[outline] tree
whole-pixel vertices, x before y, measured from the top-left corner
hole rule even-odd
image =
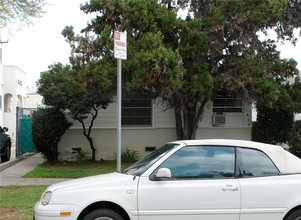
[[[73,119],[79,121],[82,126],[83,134],[88,141],[92,152],[92,160],[95,160],[95,155],[96,149],[93,142],[92,134],[91,134],[95,119],[97,118],[99,110],[104,109],[113,101],[114,88],[112,82],[115,76],[115,73],[108,63],[104,62],[100,62],[96,63],[91,61],[89,65],[79,64],[76,66],[57,64],[50,66],[48,71],[43,73],[37,83],[38,87],[38,91],[36,91],[44,97],[43,102],[45,105],[54,107],[63,110],[67,110]]]
[[[26,24],[31,23],[30,18],[40,17],[43,12],[42,10],[46,3],[46,0],[1,0],[0,5],[0,29],[17,20],[21,22],[25,22]]]
[[[272,109],[267,107],[257,108],[257,119],[256,123],[253,123],[252,132],[252,140],[255,141],[272,144],[286,143],[288,139],[288,134],[292,129],[294,121],[294,114],[285,110],[281,109]]]
[[[115,30],[127,30],[128,36],[128,59],[124,64],[123,70],[126,89],[147,92],[152,98],[161,97],[168,105],[168,107],[175,109],[175,115],[177,123],[177,130],[178,138],[188,137],[193,136],[197,126],[196,120],[201,119],[202,111],[195,108],[195,104],[202,99],[202,107],[208,99],[207,94],[211,92],[212,84],[206,63],[198,62],[193,62],[193,59],[203,60],[207,51],[207,37],[200,31],[196,31],[201,22],[199,19],[185,21],[179,20],[174,12],[169,10],[165,7],[158,5],[156,1],[143,1],[100,1],[98,2],[92,1],[81,8],[87,13],[97,11],[101,13],[85,30],[85,34],[91,32],[99,37],[108,34],[109,38]],[[105,51],[110,51],[112,47],[111,43],[102,45]],[[183,63],[183,56],[186,56],[187,63]],[[187,75],[187,69],[195,72]],[[195,112],[198,112],[197,118],[195,121]],[[181,46],[177,45],[178,42],[182,42]],[[194,48],[192,42],[197,44]]]
[[[39,108],[33,112],[32,117],[32,133],[33,141],[38,151],[42,153],[49,163],[58,163],[58,144],[66,130],[72,125],[66,118],[64,113],[60,110],[55,108]]]
[[[299,121],[295,121],[293,127],[292,131],[289,134],[289,139],[288,144],[290,147],[290,149],[289,149],[292,153],[301,158],[301,120],[297,120]]]
[[[256,141],[273,144],[280,143],[287,143],[289,138],[289,134],[293,128],[294,120],[294,113],[301,113],[301,86],[300,77],[296,77],[294,82],[285,82],[279,81],[278,83],[282,85],[280,92],[280,95],[278,99],[271,108],[262,104],[257,104],[257,122],[253,123],[252,134],[252,139]]]
[[[128,34],[128,59],[125,63],[123,71],[127,81],[127,88],[138,89],[149,92],[154,97],[161,97],[175,112],[178,139],[193,139],[204,110],[204,106],[207,101],[213,99],[220,92],[240,96],[246,101],[258,103],[271,107],[280,97],[281,84],[276,82],[280,79],[284,79],[297,75],[296,62],[292,60],[280,59],[279,53],[276,49],[276,41],[270,39],[261,40],[258,33],[261,32],[267,34],[268,29],[274,29],[278,35],[279,40],[287,39],[294,43],[293,29],[300,26],[300,5],[297,0],[264,0],[248,1],[238,0],[234,1],[222,0],[199,0],[191,1],[189,5],[187,0],[167,1],[145,0],[131,0],[127,1],[113,0],[104,0],[96,1],[92,0],[81,7],[84,12],[97,14],[84,31],[85,34],[93,34],[100,41],[98,50],[106,51],[108,56],[112,56],[112,40],[102,41],[111,38],[114,30],[126,30]],[[184,20],[178,18],[176,12],[181,7],[188,7],[191,14]]]

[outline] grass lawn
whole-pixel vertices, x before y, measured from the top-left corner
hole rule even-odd
[[[47,186],[4,186],[0,188],[0,220],[7,220],[11,219],[22,220],[32,220],[33,218],[32,214],[34,205],[40,198],[40,197]],[[110,173],[116,171],[116,161],[95,162],[87,161],[83,161],[81,162],[66,162],[59,164],[55,165],[51,165],[47,163],[43,163],[30,172],[23,177],[32,178],[77,178],[100,174]],[[128,167],[130,164],[123,164],[122,167]]]
[[[116,161],[98,161],[94,162],[90,161],[83,161],[79,162],[75,161],[73,162],[63,162],[59,164],[53,165],[47,164],[49,163],[44,163],[40,165],[30,172],[23,177],[27,178],[77,178],[95,175],[108,173],[116,171]],[[130,165],[128,164],[123,164],[124,168]]]
[[[48,186],[4,186],[0,188],[0,220],[7,220],[11,219],[22,220],[33,220],[33,208],[35,203],[39,200],[42,193],[46,188]]]

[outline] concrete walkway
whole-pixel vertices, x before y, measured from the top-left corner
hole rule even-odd
[[[25,155],[20,158],[11,160],[11,161],[3,163],[0,164],[0,186],[4,186],[15,185],[19,186],[32,185],[49,185],[67,180],[68,179],[46,178],[23,178],[24,175],[35,168],[35,167],[44,162],[44,158],[39,154],[34,154],[32,155]]]

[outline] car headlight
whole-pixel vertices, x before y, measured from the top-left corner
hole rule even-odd
[[[52,193],[51,191],[47,191],[42,195],[41,200],[41,204],[45,206],[49,203],[51,199]]]

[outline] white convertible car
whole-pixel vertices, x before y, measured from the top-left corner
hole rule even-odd
[[[219,140],[200,140],[172,142],[165,145],[121,173],[114,173],[67,181],[48,187],[35,207],[34,212],[34,220],[184,220],[297,220],[301,220],[301,160],[278,146],[246,141],[217,139]]]

